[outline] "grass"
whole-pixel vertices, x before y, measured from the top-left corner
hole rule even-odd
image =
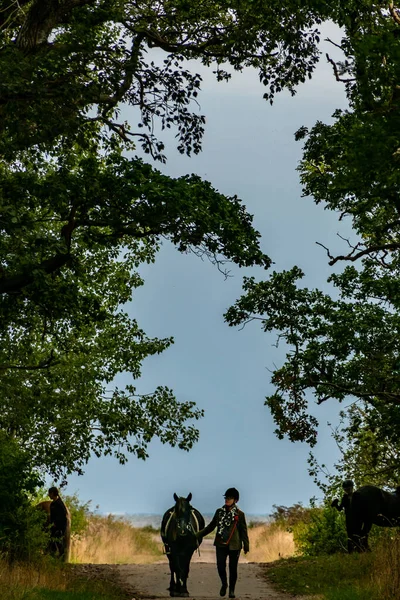
[[[100,516],[92,515],[89,520],[89,525],[85,533],[73,540],[71,550],[71,562],[76,563],[109,564],[148,564],[159,560],[162,556],[162,545],[159,533],[152,528],[135,528],[128,519],[112,516]]]
[[[337,555],[314,557],[316,558],[296,557],[280,561],[266,569],[266,577],[281,590],[293,594],[308,595],[325,600],[379,600],[381,597],[372,579],[372,575],[374,567],[374,557],[370,554],[355,554],[350,556],[346,554],[335,554]]]
[[[54,590],[50,589],[38,588],[24,594],[21,598],[21,600],[122,600],[124,598],[118,590],[109,586],[90,583],[79,589]]]
[[[63,565],[48,557],[39,564],[22,564],[11,566],[0,558],[0,600],[123,600],[123,594],[106,581],[98,581],[78,579],[72,565]],[[135,563],[151,563],[162,557],[162,546],[159,532],[151,528],[136,528],[126,519],[110,516],[106,517],[90,515],[88,529],[73,540],[71,551],[72,562],[79,563],[112,564]]]
[[[250,545],[250,551],[246,558],[252,562],[272,562],[282,558],[286,558],[295,555],[295,547],[292,533],[274,525],[268,524],[254,526],[248,530]]]
[[[0,600],[124,600],[123,594],[110,583],[105,581],[90,581],[78,579],[68,566],[63,566],[51,560],[43,561],[40,565],[24,564],[11,566],[7,563],[0,560]]]

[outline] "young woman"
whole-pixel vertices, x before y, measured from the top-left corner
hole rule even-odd
[[[227,558],[229,557],[229,598],[235,598],[235,587],[237,579],[237,571],[240,552],[243,546],[245,555],[249,550],[249,542],[245,514],[238,508],[237,503],[239,499],[239,491],[235,488],[230,488],[224,493],[225,501],[224,506],[217,509],[210,523],[196,534],[200,539],[205,536],[217,528],[214,544],[216,548],[217,569],[221,582],[220,596],[225,596],[228,584],[226,569]]]

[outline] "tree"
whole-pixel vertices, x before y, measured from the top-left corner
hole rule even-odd
[[[193,58],[214,69],[217,80],[229,80],[229,67],[239,71],[248,66],[256,67],[270,102],[284,86],[294,94],[296,85],[311,75],[319,56],[317,27],[325,6],[304,7],[295,0],[287,3],[237,0],[231,2],[168,0],[158,2],[123,0],[6,0],[0,1],[0,295],[0,327],[1,429],[30,453],[32,464],[58,477],[73,470],[81,472],[91,454],[113,454],[124,463],[128,451],[144,459],[152,437],[188,450],[199,436],[192,422],[203,414],[189,401],[177,402],[171,390],[161,387],[140,397],[134,384],[121,391],[112,386],[116,375],[126,370],[137,380],[144,357],[166,350],[173,339],[150,339],[122,308],[142,281],[136,270],[143,261],[154,261],[162,239],[171,240],[179,250],[207,257],[222,270],[225,261],[267,267],[271,262],[261,251],[251,217],[237,197],[225,197],[195,175],[171,179],[133,155],[136,140],[151,158],[165,162],[163,141],[155,133],[156,129],[176,128],[179,152],[199,153],[205,121],[196,104],[202,77],[189,69],[187,61]],[[130,105],[137,113],[137,126],[120,119],[122,105]]]
[[[299,168],[304,194],[313,196],[315,202],[337,213],[339,219],[351,218],[355,240],[344,240],[348,250],[336,257],[324,246],[331,266],[347,265],[329,277],[330,291],[309,290],[299,282],[305,274],[297,267],[285,272],[271,274],[270,279],[261,283],[250,277],[244,281],[244,296],[225,313],[229,325],[239,325],[253,319],[260,319],[264,330],[278,332],[279,339],[288,345],[285,364],[273,371],[271,380],[277,391],[266,399],[277,426],[277,436],[316,444],[318,420],[309,413],[309,401],[313,395],[319,405],[333,398],[340,402],[351,399],[355,402],[345,414],[346,420],[339,436],[348,445],[341,466],[343,472],[361,470],[359,481],[365,480],[367,474],[376,481],[394,482],[399,479],[400,334],[400,255],[399,152],[400,10],[392,3],[360,3],[360,9],[351,13],[351,3],[347,3],[348,20],[343,22],[344,36],[338,45],[345,55],[341,62],[335,62],[328,56],[335,78],[346,85],[349,110],[335,112],[333,125],[318,123],[309,131],[303,128],[297,132],[297,139],[305,139],[303,160]]]

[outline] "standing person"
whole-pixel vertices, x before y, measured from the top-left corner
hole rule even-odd
[[[220,596],[225,596],[227,589],[227,580],[226,565],[227,559],[229,556],[229,598],[235,598],[235,587],[237,579],[237,571],[240,552],[243,546],[245,555],[249,552],[249,542],[245,514],[238,508],[237,503],[239,499],[239,491],[235,488],[228,488],[224,494],[225,500],[224,506],[216,510],[212,520],[207,526],[196,534],[196,537],[201,538],[212,532],[217,527],[214,543],[216,550],[217,569],[221,582]]]
[[[64,557],[65,549],[65,538],[68,520],[67,514],[67,509],[59,494],[58,488],[52,486],[48,491],[48,495],[52,501],[50,505],[50,516],[49,520],[50,524],[50,533],[51,537],[50,546],[50,553],[54,556]]]
[[[332,507],[336,508],[339,512],[343,510],[345,511],[346,528],[348,535],[347,546],[349,554],[353,552],[355,548],[354,541],[350,534],[352,530],[352,526],[350,513],[353,494],[354,492],[354,485],[353,481],[348,479],[343,482],[342,486],[344,494],[339,505],[339,499],[334,499],[331,504]]]

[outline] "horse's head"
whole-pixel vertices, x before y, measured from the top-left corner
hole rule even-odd
[[[174,499],[176,503],[174,508],[176,527],[176,532],[178,537],[180,537],[194,534],[192,523],[192,518],[190,501],[192,498],[191,492],[186,498],[182,497],[178,497],[176,493],[174,493]]]

